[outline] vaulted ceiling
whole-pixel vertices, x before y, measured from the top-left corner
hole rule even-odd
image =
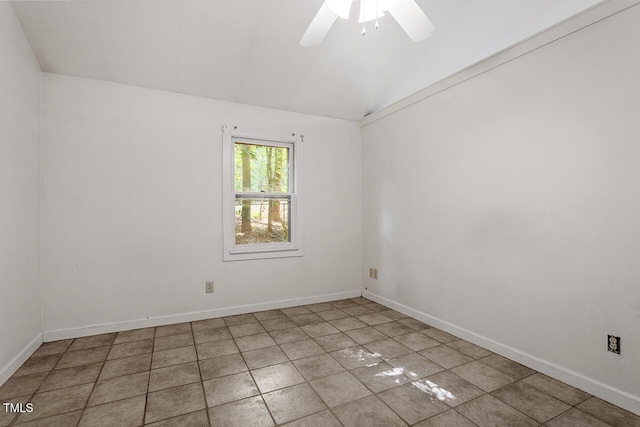
[[[322,4],[321,0],[109,0],[105,1],[14,1],[13,6],[43,71],[126,84],[297,112],[355,120],[374,112],[601,2],[595,0],[416,0],[437,28],[435,34],[424,42],[413,43],[390,17],[381,18],[378,31],[370,27],[364,38],[356,21],[358,3],[354,3],[350,21],[338,19],[321,45],[314,48],[303,48],[297,43]]]

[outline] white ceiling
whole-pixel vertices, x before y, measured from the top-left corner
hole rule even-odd
[[[298,112],[355,120],[391,104],[501,50],[601,2],[595,0],[416,0],[436,26],[436,34],[422,43],[413,43],[389,16],[381,19],[379,31],[370,27],[365,38],[360,33],[362,27],[355,22],[356,2],[349,21],[338,19],[322,44],[315,48],[302,48],[298,42],[323,0],[119,0],[115,1],[14,1],[13,6],[43,71],[127,84]]]

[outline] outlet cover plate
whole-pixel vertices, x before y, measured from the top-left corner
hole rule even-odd
[[[213,293],[214,291],[214,282],[212,281],[210,281],[205,283],[206,287],[206,293]]]
[[[620,354],[621,352],[621,338],[612,335],[608,335],[608,340],[607,344],[609,353],[610,352],[614,352],[612,353]]]

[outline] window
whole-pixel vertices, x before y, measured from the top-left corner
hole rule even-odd
[[[302,162],[302,137],[279,137],[240,131],[236,128],[230,129],[224,127],[223,132],[223,190],[224,254],[224,261],[283,257],[302,256],[301,170]]]

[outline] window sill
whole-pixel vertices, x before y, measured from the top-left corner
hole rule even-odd
[[[276,249],[267,249],[245,250],[233,250],[229,252],[225,252],[223,259],[225,261],[241,261],[245,260],[268,259],[279,258],[300,257],[304,255],[303,249],[295,248],[280,248]]]

